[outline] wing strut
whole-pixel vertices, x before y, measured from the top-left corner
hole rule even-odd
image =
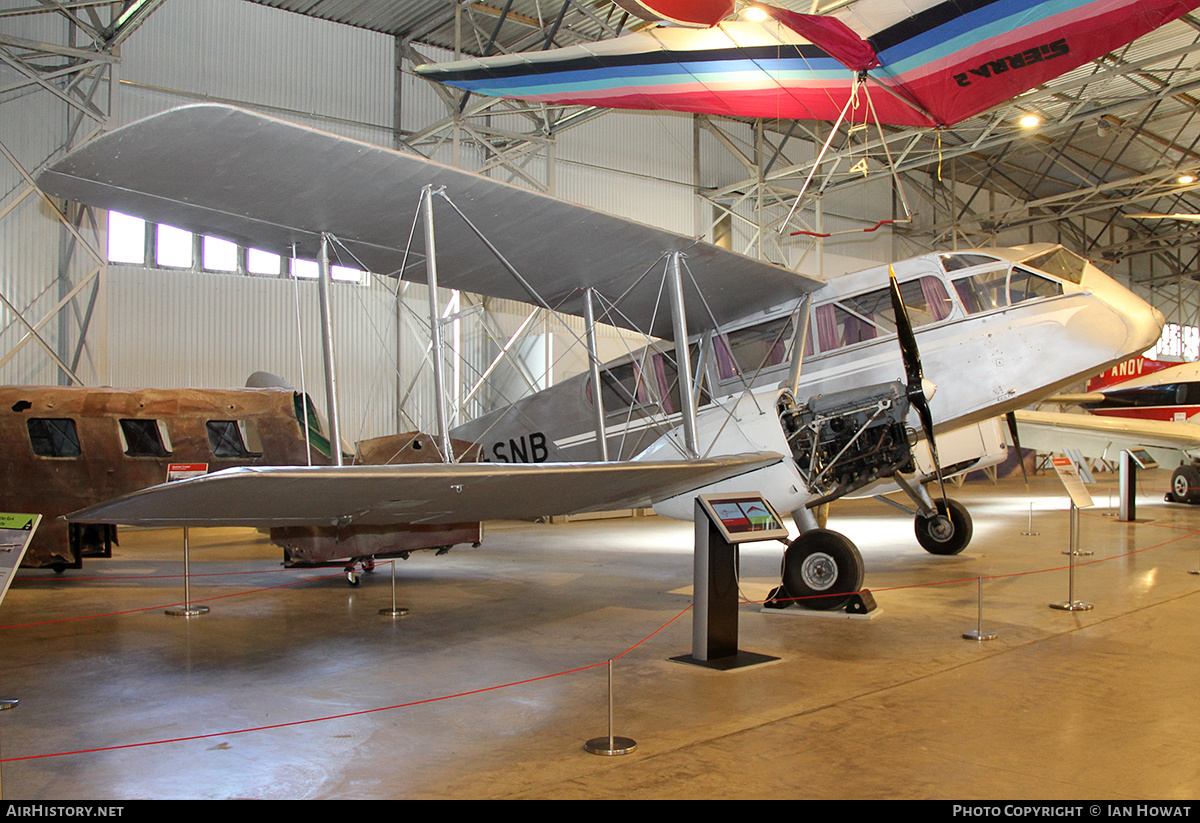
[[[589,359],[589,369],[593,395],[593,408],[599,459],[606,463],[609,459],[606,425],[606,415],[603,403],[603,393],[601,389],[600,362],[598,354],[595,324],[594,299],[594,288],[588,287],[585,293],[585,333]]]
[[[695,458],[699,456],[697,428],[697,409],[695,397],[692,388],[693,383],[682,282],[682,252],[677,251],[671,254],[670,273],[668,277],[674,334],[677,375],[677,379],[686,447],[690,457]]]
[[[322,232],[318,260],[318,286],[323,358],[330,446],[330,456],[334,466],[343,466],[334,361],[334,344],[332,330],[330,286],[331,282],[329,252],[329,234]]]
[[[444,361],[438,288],[437,261],[433,215],[433,185],[427,184],[422,188],[421,207],[424,213],[424,223],[426,254],[426,269],[429,305],[438,434],[444,462],[452,463],[456,462],[451,441],[445,403]]]

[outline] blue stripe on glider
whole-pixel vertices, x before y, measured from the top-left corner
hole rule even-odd
[[[900,74],[971,48],[981,42],[1013,30],[1018,24],[1022,27],[1094,4],[1097,0],[1009,0],[1003,3],[995,3],[947,22],[880,53],[880,59],[890,73]]]
[[[778,80],[794,80],[798,79],[827,80],[848,79],[848,71],[845,66],[831,58],[819,61],[794,59],[788,60],[729,60],[605,68],[504,78],[482,77],[478,79],[452,81],[454,85],[467,90],[484,93],[491,89],[500,94],[519,96],[521,92],[542,94],[561,91],[595,90],[613,86],[654,85],[672,85],[681,83],[734,81],[752,76],[766,76]],[[814,69],[817,62],[825,65]]]

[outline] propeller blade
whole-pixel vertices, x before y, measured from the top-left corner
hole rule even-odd
[[[1018,460],[1020,464],[1027,492],[1029,491],[1029,479],[1020,445],[1017,422],[1015,412],[1007,412],[1006,417],[1012,441],[1012,445],[1017,452]]]
[[[891,301],[896,321],[898,339],[907,379],[907,395],[910,403],[916,410],[928,443],[942,498],[946,498],[945,489],[933,429],[932,416],[923,385],[923,370],[913,328],[901,295],[894,269],[889,264],[889,280]]]

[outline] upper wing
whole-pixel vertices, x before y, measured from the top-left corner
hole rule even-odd
[[[1071,448],[1079,449],[1085,456],[1112,459],[1123,449],[1145,448],[1163,466],[1176,465],[1193,454],[1200,454],[1200,425],[1178,422],[1099,417],[1093,415],[1022,410],[1015,412],[1022,446],[1048,452]]]
[[[642,506],[777,463],[780,455],[764,452],[690,461],[581,463],[501,464],[497,463],[235,468],[188,480],[155,486],[66,515],[69,521],[149,526],[310,526],[355,525],[377,526],[438,524],[499,519],[515,519]]]
[[[614,40],[550,51],[468,60],[416,69],[425,76],[475,92],[555,103],[573,103],[640,109],[665,109],[737,116],[834,120],[849,99],[853,73],[866,70],[884,93],[872,97],[880,122],[898,125],[952,125],[1097,58],[1200,6],[1200,0],[893,0],[857,0],[828,15],[805,15],[757,3],[775,18],[762,23],[722,22],[707,30],[658,28]]]
[[[410,254],[405,254],[423,187],[441,188],[551,307],[569,314],[583,315],[583,291],[590,286],[618,303],[617,312],[596,319],[672,339],[670,312],[659,310],[661,256],[680,250],[706,302],[687,289],[689,332],[693,333],[794,299],[823,285],[821,281],[696,240],[405,154],[226,106],[204,104],[166,111],[110,132],[72,152],[40,174],[39,185],[50,194],[283,253],[295,244],[300,255],[315,257],[322,232],[332,234],[370,270],[420,281],[426,277],[424,233],[418,224]],[[446,203],[435,197],[435,232],[440,286],[496,297],[538,303]]]

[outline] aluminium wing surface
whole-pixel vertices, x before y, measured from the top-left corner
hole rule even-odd
[[[502,464],[490,463],[238,468],[141,490],[67,515],[69,521],[151,526],[375,526],[440,524],[501,519],[515,519],[642,506],[780,462],[778,453],[761,452],[698,460],[649,462]]]
[[[423,186],[440,187],[553,309],[582,316],[585,288],[592,287],[617,305],[618,314],[598,314],[597,320],[672,339],[670,313],[658,309],[663,254],[680,251],[706,302],[688,289],[687,307],[690,334],[792,300],[823,285],[821,281],[696,240],[443,165],[412,154],[401,153],[228,106],[203,104],[165,111],[102,135],[51,165],[37,180],[46,193],[284,254],[295,244],[298,256],[315,257],[322,232],[331,234],[369,270],[422,282],[426,276],[423,231],[414,221]],[[503,266],[451,208],[435,196],[435,226],[439,285],[494,297],[539,303]],[[412,233],[414,254],[404,255]]]
[[[1078,449],[1087,457],[1113,459],[1123,449],[1146,448],[1163,467],[1173,466],[1193,456],[1200,456],[1200,425],[1184,422],[1101,417],[1085,414],[1020,410],[1015,413],[1022,447],[1053,453],[1068,448]]]

